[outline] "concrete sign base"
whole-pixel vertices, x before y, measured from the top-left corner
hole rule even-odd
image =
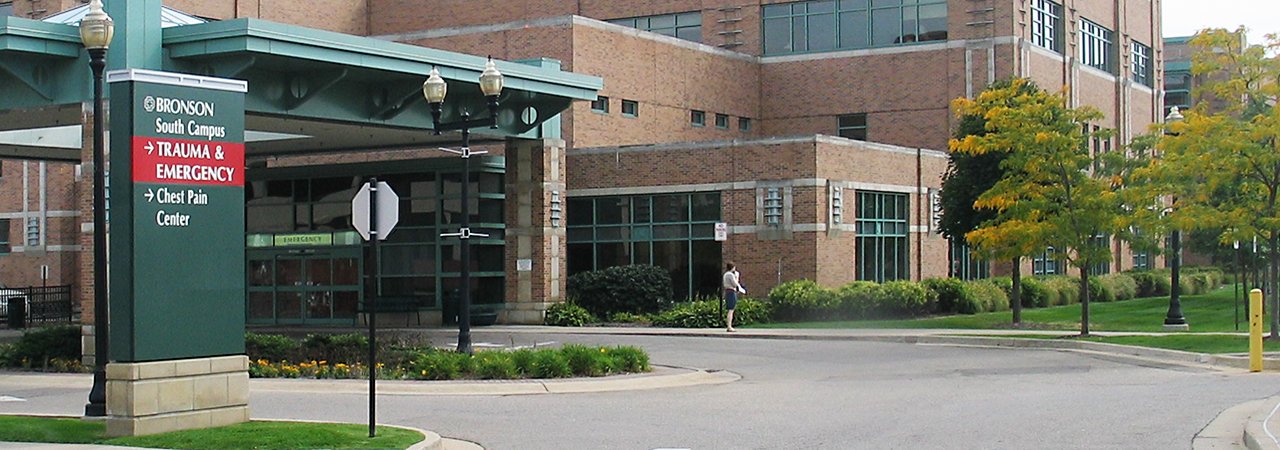
[[[228,356],[135,363],[111,363],[106,366],[107,384],[107,435],[112,436],[135,436],[181,430],[217,427],[249,421],[249,390],[248,357],[243,355]]]

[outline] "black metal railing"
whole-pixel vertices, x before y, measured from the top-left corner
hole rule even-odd
[[[0,300],[7,303],[9,316],[5,322],[12,327],[16,326],[20,328],[58,324],[68,324],[72,322],[75,313],[71,285],[60,285],[58,286],[37,286],[9,289],[21,292],[21,297],[25,299],[18,311],[14,309],[15,304],[9,300],[19,295],[15,294],[0,295]]]

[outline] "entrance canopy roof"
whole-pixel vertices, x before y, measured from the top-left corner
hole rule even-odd
[[[249,89],[246,99],[246,146],[248,159],[295,154],[445,145],[457,139],[456,132],[435,137],[421,86],[431,68],[437,68],[450,86],[441,121],[455,121],[465,109],[476,116],[488,112],[477,83],[487,58],[253,19],[237,19],[204,23],[177,24],[169,20],[162,32],[165,71],[247,80]],[[92,100],[92,81],[76,25],[0,16],[0,157],[80,161],[83,106]],[[558,60],[541,59],[521,62],[496,61],[506,81],[499,105],[498,129],[475,129],[472,140],[513,138],[558,137],[558,121],[552,120],[575,100],[594,100],[603,83],[599,78],[560,71]]]

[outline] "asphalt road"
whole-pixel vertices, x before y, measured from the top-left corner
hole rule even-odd
[[[639,336],[511,335],[480,332],[475,341],[522,345],[572,342],[642,345],[657,364],[730,370],[744,377],[739,381],[722,385],[606,393],[515,396],[379,396],[378,421],[433,430],[447,436],[479,442],[489,449],[809,449],[913,448],[946,449],[1189,449],[1192,437],[1221,411],[1242,402],[1276,395],[1280,388],[1278,375],[1211,371],[1178,366],[1140,365],[1071,352],[854,342]],[[253,391],[250,408],[254,417],[362,422],[367,419],[367,396]],[[88,387],[32,387],[7,382],[13,379],[0,374],[0,395],[23,397],[25,402],[0,402],[0,411],[79,414]],[[448,345],[447,336],[434,341]]]

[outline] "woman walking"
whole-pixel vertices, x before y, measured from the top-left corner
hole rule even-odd
[[[728,262],[726,265],[726,271],[723,276],[723,285],[727,314],[726,318],[727,332],[732,332],[736,331],[733,325],[734,312],[738,298],[738,294],[747,292],[741,284],[739,280],[739,274],[733,262]]]

